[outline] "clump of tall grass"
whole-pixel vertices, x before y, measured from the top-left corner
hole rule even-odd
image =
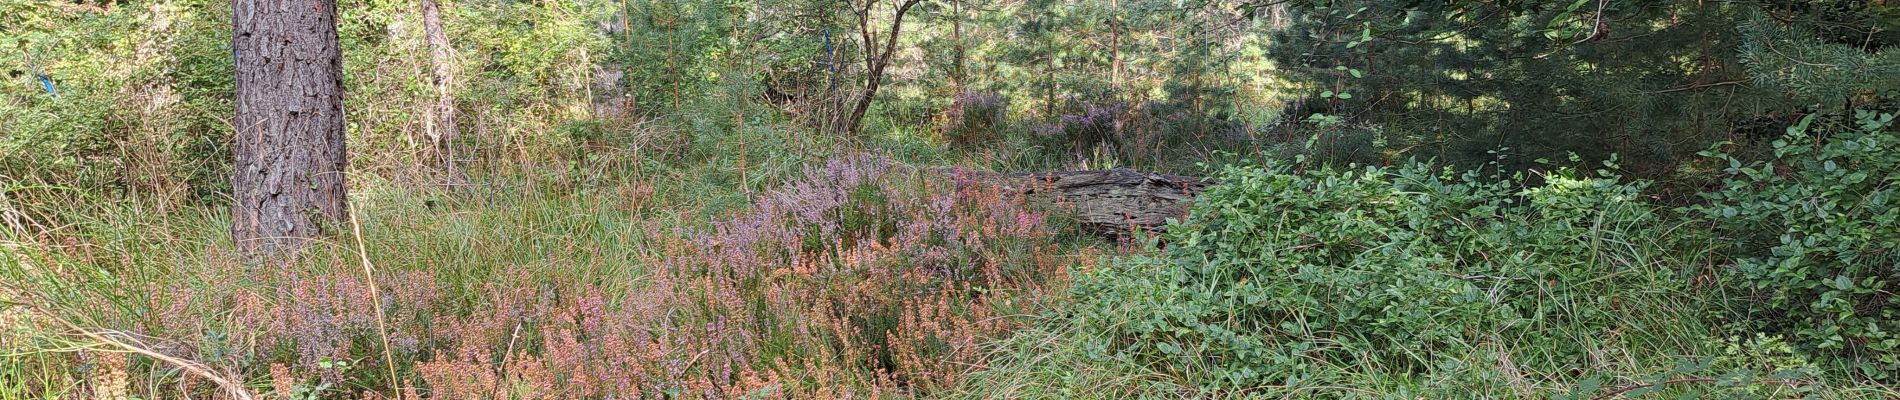
[[[150,215],[99,205],[73,226],[29,235],[10,235],[0,265],[10,303],[32,303],[47,314],[26,314],[23,307],[4,307],[9,325],[0,352],[22,355],[0,361],[0,398],[85,396],[123,392],[148,398],[221,396],[219,388],[143,356],[102,353],[97,344],[42,317],[59,317],[90,329],[115,332],[161,354],[198,363],[262,396],[363,396],[449,398],[590,398],[654,396],[731,397],[758,395],[801,397],[919,395],[946,387],[984,363],[980,343],[1003,335],[1079,262],[1042,212],[1007,192],[951,177],[937,177],[869,155],[834,159],[755,195],[747,207],[702,213],[690,201],[652,189],[655,180],[602,181],[585,190],[546,190],[567,180],[499,181],[506,190],[451,195],[378,185],[354,199],[363,223],[365,255],[376,262],[372,285],[346,238],[310,249],[300,262],[283,265],[247,265],[231,253],[221,213]],[[385,351],[397,361],[393,382],[384,360]]]

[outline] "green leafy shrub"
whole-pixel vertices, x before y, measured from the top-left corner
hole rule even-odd
[[[1642,184],[1621,182],[1607,171],[1594,178],[1565,172],[1544,176],[1544,184],[1520,190],[1525,181],[1437,171],[1418,163],[1400,168],[1322,169],[1298,173],[1288,164],[1268,164],[1267,168],[1227,167],[1217,176],[1221,184],[1200,195],[1189,219],[1169,227],[1165,255],[1125,257],[1102,271],[1077,279],[1073,319],[1109,339],[1097,349],[1098,357],[1144,365],[1204,390],[1308,389],[1370,376],[1441,390],[1509,390],[1498,395],[1535,397],[1524,381],[1548,385],[1611,366],[1603,351],[1656,355],[1681,351],[1647,336],[1683,333],[1621,334],[1666,329],[1695,330],[1693,318],[1675,314],[1696,309],[1661,243],[1666,225],[1639,196]]]
[[[1900,367],[1900,299],[1890,286],[1900,274],[1900,197],[1900,136],[1892,130],[1895,114],[1860,111],[1850,124],[1828,125],[1810,114],[1774,143],[1773,162],[1748,164],[1717,150],[1702,154],[1728,163],[1727,178],[1722,189],[1704,194],[1710,203],[1692,208],[1712,220],[1720,233],[1736,238],[1734,249],[1740,254],[1728,271],[1750,298],[1748,314],[1756,328],[1790,335],[1801,347],[1839,354],[1876,379],[1891,379]],[[1815,126],[1828,126],[1819,132],[1809,131]]]
[[[13,39],[0,46],[0,58],[24,60],[22,75],[10,75],[0,82],[0,181],[44,184],[101,193],[124,194],[169,208],[188,202],[215,201],[216,194],[227,192],[229,99],[232,88],[230,56],[230,24],[216,16],[229,14],[227,2],[191,0],[112,8],[93,13],[56,12],[54,7],[11,4],[0,8],[27,6],[1,13],[14,14],[26,21]],[[47,92],[35,75],[44,73],[53,83],[58,95]],[[22,203],[71,201],[67,199],[36,199]]]

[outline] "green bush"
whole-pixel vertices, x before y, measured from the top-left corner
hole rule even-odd
[[[1189,219],[1169,227],[1165,255],[1126,257],[1100,272],[1077,279],[1073,319],[1109,339],[1096,350],[1101,357],[1144,365],[1203,390],[1312,389],[1370,376],[1381,382],[1459,393],[1463,390],[1502,390],[1505,396],[1532,396],[1511,388],[1532,380],[1544,391],[1562,390],[1580,375],[1597,374],[1621,362],[1602,359],[1606,350],[1663,357],[1691,352],[1660,337],[1705,338],[1692,314],[1698,308],[1662,242],[1667,226],[1638,195],[1643,185],[1621,182],[1607,171],[1594,178],[1565,171],[1542,177],[1543,184],[1520,190],[1527,181],[1437,171],[1419,163],[1400,168],[1294,171],[1294,166],[1270,163],[1266,168],[1228,167],[1217,176],[1221,183],[1199,197]]]
[[[192,0],[111,8],[97,13],[55,12],[57,8],[24,3],[0,5],[0,12],[24,21],[0,48],[0,58],[25,60],[17,74],[0,81],[0,181],[51,185],[101,193],[122,194],[166,205],[215,200],[216,194],[228,192],[228,121],[231,110],[230,25],[216,16],[229,14],[227,2]],[[35,76],[42,72],[55,83],[58,95],[46,92]]]
[[[1710,203],[1690,208],[1713,220],[1718,232],[1733,237],[1737,258],[1727,271],[1750,298],[1747,311],[1754,328],[1790,335],[1804,348],[1837,354],[1875,379],[1892,379],[1900,368],[1900,296],[1895,296],[1891,285],[1900,275],[1900,197],[1900,136],[1892,130],[1895,114],[1859,111],[1850,123],[1830,124],[1812,114],[1790,129],[1782,139],[1775,141],[1773,162],[1748,164],[1717,150],[1702,154],[1728,163],[1727,178],[1721,190],[1703,194]]]

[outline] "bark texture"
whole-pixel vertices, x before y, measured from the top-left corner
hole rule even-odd
[[[466,179],[457,162],[453,144],[459,135],[453,88],[455,83],[454,66],[454,51],[448,39],[442,23],[440,7],[436,0],[421,0],[425,40],[431,53],[430,62],[432,69],[432,84],[436,94],[436,103],[432,111],[433,116],[428,129],[428,143],[425,157],[441,176],[444,184],[450,187],[458,187],[466,184]]]
[[[1214,182],[1203,178],[1153,173],[1124,168],[1106,170],[1042,172],[1010,174],[969,174],[974,180],[987,182],[1036,197],[1045,196],[1068,206],[1084,229],[1107,236],[1124,236],[1136,230],[1156,231],[1165,226],[1168,220],[1184,218],[1194,198]]]
[[[346,216],[347,206],[345,169],[347,165],[339,44],[336,28],[337,9],[334,0],[233,0],[236,115],[234,119],[233,236],[241,251],[255,258],[273,258],[292,254]]]

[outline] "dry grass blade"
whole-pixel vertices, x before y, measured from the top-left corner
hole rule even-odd
[[[380,298],[380,290],[374,276],[374,267],[368,256],[363,240],[362,230],[353,206],[349,208],[349,216],[358,255],[361,263],[371,299],[371,305],[375,312],[377,327],[377,332],[383,348],[383,354],[390,381],[391,389],[395,389],[400,382],[395,366],[391,344],[388,334],[387,321]]]
[[[71,331],[94,341],[130,352],[146,356],[167,364],[172,365],[212,382],[224,390],[235,399],[244,400],[252,400],[256,397],[241,384],[220,375],[204,364],[191,360],[165,354],[142,346],[138,341],[122,339],[114,336],[126,336],[115,331],[87,329],[34,302],[27,301],[18,303],[39,316],[55,322]],[[0,286],[8,292],[14,292],[12,297],[25,300],[29,298],[28,292],[7,286]]]

